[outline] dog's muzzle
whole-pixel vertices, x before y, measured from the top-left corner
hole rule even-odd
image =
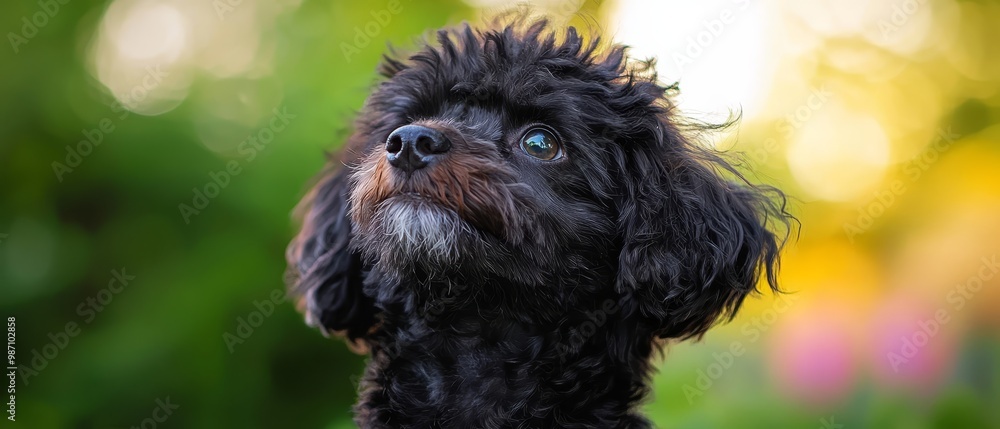
[[[450,124],[437,121],[425,121],[398,127],[390,132],[383,143],[369,152],[353,174],[354,184],[351,194],[351,216],[360,234],[379,238],[396,237],[393,242],[396,250],[404,249],[411,254],[444,252],[454,257],[458,239],[467,231],[483,232],[491,236],[514,240],[523,231],[528,231],[527,223],[517,210],[524,207],[524,195],[516,202],[513,193],[520,190],[515,177],[491,142],[473,140]]]

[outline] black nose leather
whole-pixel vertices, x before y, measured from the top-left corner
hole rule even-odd
[[[388,137],[385,148],[387,160],[393,166],[408,173],[426,167],[435,157],[448,152],[451,148],[451,142],[441,132],[428,127],[417,125],[407,125],[396,129]]]

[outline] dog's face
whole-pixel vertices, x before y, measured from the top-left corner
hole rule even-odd
[[[580,52],[557,52],[541,43],[513,53],[503,51],[502,38],[481,40],[470,33],[458,34],[470,39],[441,39],[446,48],[440,51],[428,50],[414,56],[408,65],[392,71],[368,101],[357,135],[365,149],[354,172],[350,201],[359,249],[385,269],[438,271],[450,269],[532,283],[569,269],[593,269],[593,264],[607,258],[614,244],[616,217],[613,195],[621,181],[613,175],[615,160],[607,156],[618,146],[609,134],[628,121],[612,104],[610,78],[618,73],[585,63]],[[645,103],[651,104],[655,95],[647,93]],[[650,107],[647,120],[654,120],[654,110]]]
[[[349,169],[327,173],[307,202],[310,206],[302,232],[289,248],[297,290],[307,298],[307,313],[317,325],[361,338],[373,321],[362,315],[380,294],[371,284],[362,292],[363,277],[373,270],[397,283],[434,276],[468,282],[498,280],[506,286],[523,287],[542,307],[575,302],[566,295],[616,295],[628,314],[647,326],[652,336],[685,338],[702,334],[720,315],[734,312],[764,272],[773,284],[779,242],[766,226],[769,213],[783,219],[784,213],[715,154],[688,141],[681,133],[667,93],[674,88],[659,85],[649,63],[629,64],[623,47],[586,43],[572,28],[557,41],[539,24],[520,30],[512,27],[482,32],[467,28],[439,32],[438,41],[403,60],[387,59],[380,70],[385,78],[365,103],[343,161]],[[733,174],[735,184],[718,175],[723,171]]]

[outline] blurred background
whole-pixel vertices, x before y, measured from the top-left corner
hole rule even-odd
[[[291,304],[280,302],[285,246],[294,231],[288,215],[324,162],[323,152],[337,148],[375,78],[373,71],[387,43],[406,48],[430,29],[467,20],[474,23],[512,4],[494,0],[374,1],[288,0],[13,0],[0,4],[0,25],[7,42],[0,55],[0,317],[15,317],[18,374],[15,424],[29,428],[220,427],[349,428],[354,388],[364,360],[305,326]],[[802,233],[785,250],[781,280],[790,294],[753,299],[735,321],[711,332],[702,342],[671,346],[646,411],[663,428],[741,427],[874,428],[1000,428],[1000,171],[1000,2],[966,0],[828,0],[592,1],[535,1],[535,8],[559,24],[574,24],[632,46],[637,57],[657,56],[663,82],[680,81],[680,107],[691,117],[716,121],[740,112],[741,123],[714,136],[706,143],[744,153],[755,180],[787,190]]]

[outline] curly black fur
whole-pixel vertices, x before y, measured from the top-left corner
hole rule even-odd
[[[649,428],[638,408],[646,396],[659,340],[698,338],[720,319],[731,318],[762,277],[774,289],[781,238],[768,228],[788,221],[781,192],[751,185],[721,156],[692,142],[669,97],[675,88],[658,84],[651,62],[629,62],[624,46],[587,42],[572,28],[557,36],[539,22],[476,31],[468,26],[437,32],[437,40],[406,58],[386,58],[380,69],[383,79],[366,102],[341,160],[334,161],[304,202],[304,226],[288,249],[292,286],[311,325],[342,334],[371,353],[356,409],[356,422],[363,428]],[[386,138],[393,130],[409,123],[439,129],[455,146],[441,162],[407,177],[385,164]],[[565,156],[557,161],[538,161],[518,149],[518,141],[528,126],[549,126],[561,139]]]

